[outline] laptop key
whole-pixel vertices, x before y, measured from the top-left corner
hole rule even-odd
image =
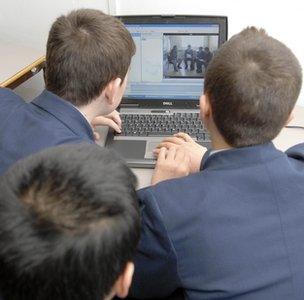
[[[197,135],[196,133],[197,140],[205,140],[205,134],[203,133],[198,133]]]
[[[170,115],[166,114],[157,114],[151,115],[145,114],[141,115],[133,114],[121,114],[122,124],[122,133],[119,135],[128,136],[155,136],[157,137],[170,136],[175,133],[182,132],[186,132],[191,136],[195,138],[199,135],[198,137],[204,140],[209,139],[203,134],[207,133],[199,117],[199,113],[175,113]]]

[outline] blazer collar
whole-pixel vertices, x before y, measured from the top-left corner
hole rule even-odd
[[[83,138],[88,138],[94,141],[94,137],[92,128],[88,122],[83,115],[79,112],[77,108],[75,107],[69,102],[59,97],[53,93],[45,89],[40,95],[31,102],[31,104],[35,105],[54,116],[58,120],[63,123],[72,131],[77,135]]]
[[[215,153],[210,156],[210,150],[207,151],[203,157],[201,164],[201,170],[211,169],[225,169],[234,168],[240,166],[246,166],[266,162],[285,155],[284,153],[276,149],[272,142],[264,144],[247,147],[231,149]]]

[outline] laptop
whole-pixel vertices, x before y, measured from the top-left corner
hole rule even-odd
[[[110,130],[107,137],[106,146],[118,152],[126,161],[130,167],[154,168],[156,160],[152,152],[164,138],[180,131],[188,133],[199,143],[207,148],[211,146],[210,138],[200,119],[199,112],[199,98],[202,92],[205,72],[208,65],[218,49],[227,39],[227,17],[221,16],[182,16],[125,16],[119,17],[130,32],[136,45],[136,53],[132,59],[127,88],[119,108],[122,121],[122,132],[117,134]]]

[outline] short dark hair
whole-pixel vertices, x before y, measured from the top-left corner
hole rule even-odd
[[[131,59],[135,52],[135,45],[131,35],[120,20],[112,16],[107,15],[100,11],[91,9],[80,9],[71,12],[66,16],[59,17],[53,24],[50,30],[47,44],[45,73],[46,89],[67,100],[76,106],[80,106],[88,104],[92,100],[96,99],[110,81],[118,77],[124,80],[130,65]]]
[[[207,68],[204,86],[204,92],[209,96],[215,124],[228,144],[234,147],[241,147],[266,143],[275,138],[284,126],[295,104],[301,89],[302,79],[302,73],[300,65],[292,51],[279,41],[267,35],[265,31],[250,27],[234,36],[220,48]]]
[[[17,163],[4,174],[0,182],[0,290],[4,299],[75,300],[99,300],[108,295],[115,282],[133,256],[139,237],[139,213],[135,189],[136,177],[123,162],[107,150],[94,145],[67,145],[46,150]]]

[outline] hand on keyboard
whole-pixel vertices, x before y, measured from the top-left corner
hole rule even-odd
[[[180,132],[176,134],[171,137],[165,138],[157,147],[154,151],[154,152],[157,156],[160,152],[160,150],[163,146],[167,149],[176,148],[180,148],[187,152],[190,156],[190,172],[193,173],[197,172],[200,170],[200,166],[202,158],[207,149],[207,148],[204,147],[195,142],[188,134]]]
[[[162,181],[170,179],[175,178],[183,177],[188,175],[190,171],[190,158],[187,152],[182,148],[177,148],[173,147],[168,150],[164,147],[159,150],[158,157],[152,177],[151,184],[154,185]]]
[[[122,122],[118,111],[114,110],[113,112],[107,115],[103,116],[98,116],[94,118],[91,124],[94,130],[96,126],[108,126],[112,128],[117,132],[120,133],[121,131]],[[98,133],[94,131],[94,136],[96,141],[97,140],[99,139],[99,135]]]

